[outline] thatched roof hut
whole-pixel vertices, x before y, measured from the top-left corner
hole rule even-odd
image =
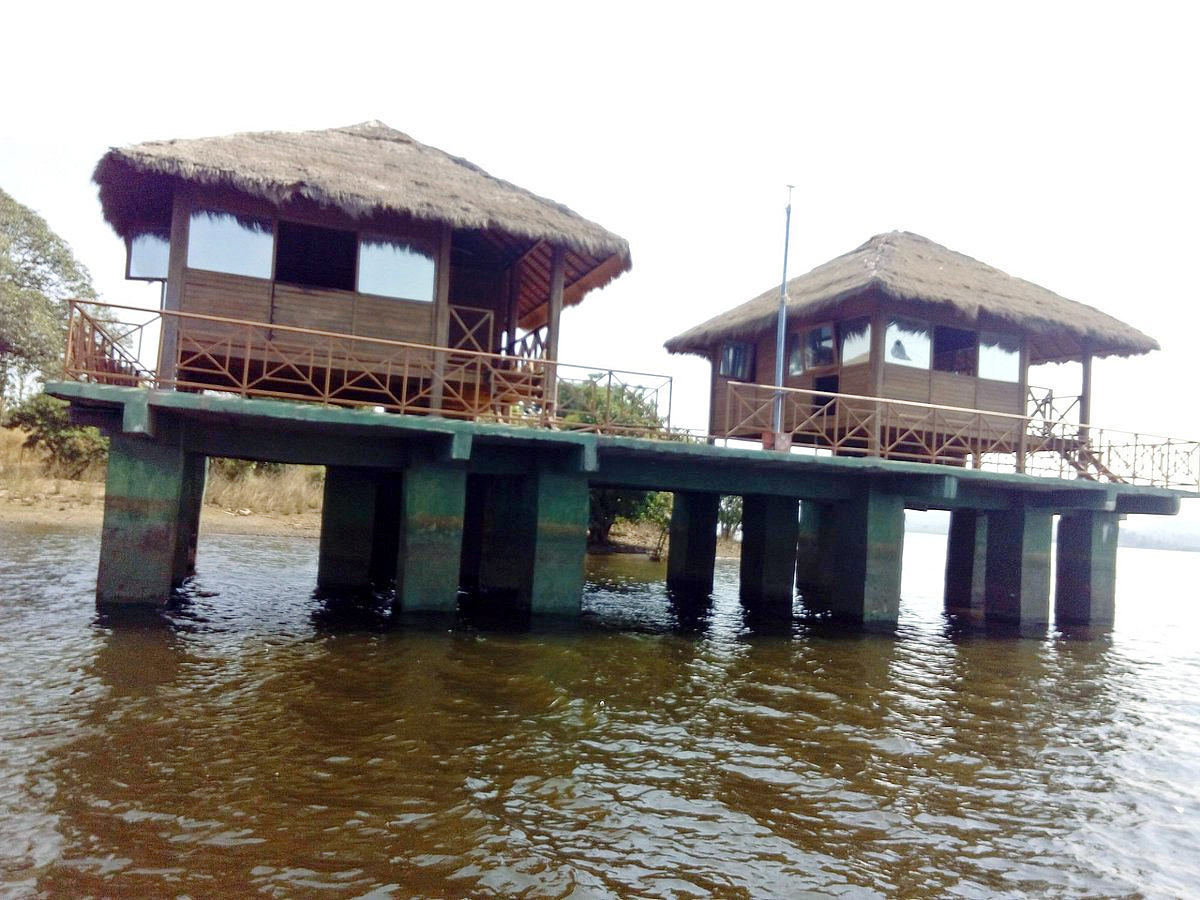
[[[1089,353],[1094,357],[1135,355],[1159,349],[1156,341],[1134,328],[1098,310],[1011,275],[913,233],[893,232],[875,236],[859,247],[787,282],[789,318],[808,320],[836,316],[836,311],[844,301],[869,293],[913,307],[952,313],[956,319],[978,328],[993,328],[1027,335],[1030,364],[1079,360]],[[672,353],[693,353],[708,356],[722,341],[752,337],[774,327],[779,301],[778,285],[747,302],[669,339],[664,346]]]
[[[564,206],[492,176],[471,162],[423,144],[377,120],[341,128],[293,133],[263,132],[194,139],[158,141],[110,150],[100,161],[94,173],[105,218],[123,238],[147,232],[168,236],[173,192],[181,182],[230,191],[279,206],[304,205],[333,209],[367,224],[410,221],[450,225],[454,230],[456,248],[522,262],[524,268],[520,310],[523,317],[543,303],[549,284],[553,246],[566,248],[564,303],[576,302],[590,289],[600,287],[632,267],[628,242]]]

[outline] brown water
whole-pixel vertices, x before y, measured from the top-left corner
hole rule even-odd
[[[1200,554],[1122,550],[1118,627],[1109,639],[992,637],[953,626],[939,611],[943,540],[915,533],[907,541],[902,622],[897,636],[817,634],[798,621],[786,635],[749,628],[736,601],[736,565],[720,567],[713,606],[700,612],[674,609],[661,587],[662,568],[622,556],[595,561],[579,629],[528,632],[395,626],[381,614],[335,617],[313,598],[315,541],[206,536],[190,600],[155,625],[113,627],[96,620],[91,603],[98,542],[92,532],[7,527],[0,540],[0,896],[239,897],[798,897],[1194,896],[1200,888],[1200,702],[1196,591]]]

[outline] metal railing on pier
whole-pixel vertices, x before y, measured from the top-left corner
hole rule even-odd
[[[773,403],[783,394],[783,432],[794,444],[834,454],[945,464],[1060,478],[1082,478],[1100,482],[1141,485],[1200,491],[1200,441],[1123,431],[1090,424],[1086,429],[1044,409],[1047,415],[1020,415],[915,402],[728,381],[724,423],[718,438],[744,438],[771,431]]]

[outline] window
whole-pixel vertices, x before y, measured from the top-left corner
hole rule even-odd
[[[921,321],[898,317],[894,317],[889,320],[885,335],[884,359],[887,363],[928,370],[930,366],[931,338],[929,325]]]
[[[359,244],[357,282],[359,292],[401,299],[433,302],[435,287],[435,264],[433,254],[412,244],[386,238],[364,236]]]
[[[201,209],[192,213],[189,224],[187,263],[189,268],[267,279],[271,278],[274,241],[273,228],[270,220]]]
[[[719,375],[741,381],[750,381],[753,376],[753,345],[747,342],[727,342],[722,347],[719,370]]]
[[[977,335],[973,331],[938,325],[934,330],[933,341],[933,368],[938,371],[961,374],[972,375],[976,374],[977,352]]]
[[[166,238],[150,233],[136,235],[127,241],[127,265],[126,278],[140,280],[165,280],[168,276],[169,250],[169,242]]]
[[[870,357],[871,335],[871,323],[868,316],[839,323],[840,348],[841,363],[843,367],[868,362]]]
[[[1016,383],[1020,381],[1020,340],[1016,336],[991,334],[985,332],[979,335],[978,377],[988,379]]]
[[[354,291],[357,251],[357,239],[354,232],[282,221],[278,224],[275,279],[279,282],[309,287],[350,291]]]
[[[822,325],[798,334],[791,334],[788,357],[788,374],[793,376],[800,375],[809,370],[834,365],[834,334],[832,325]]]

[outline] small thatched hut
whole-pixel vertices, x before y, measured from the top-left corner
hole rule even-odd
[[[912,233],[894,232],[875,236],[856,249],[787,282],[787,340],[784,373],[786,387],[1021,415],[1026,412],[1028,366],[1046,362],[1080,361],[1085,369],[1079,421],[1089,421],[1090,368],[1093,357],[1141,354],[1159,347],[1152,338],[1104,313],[1006,273]],[[749,436],[757,433],[763,422],[741,423],[729,410],[729,382],[774,385],[779,286],[665,342],[668,352],[698,354],[713,363],[710,432],[717,435]]]
[[[561,205],[492,176],[470,162],[421,143],[376,121],[348,127],[297,133],[266,132],[187,140],[157,141],[109,151],[94,171],[104,216],[129,246],[127,276],[165,281],[165,309],[343,334],[497,353],[513,348],[518,339],[548,360],[557,356],[559,312],[632,267],[628,242]],[[169,373],[181,363],[168,339],[160,365]]]

